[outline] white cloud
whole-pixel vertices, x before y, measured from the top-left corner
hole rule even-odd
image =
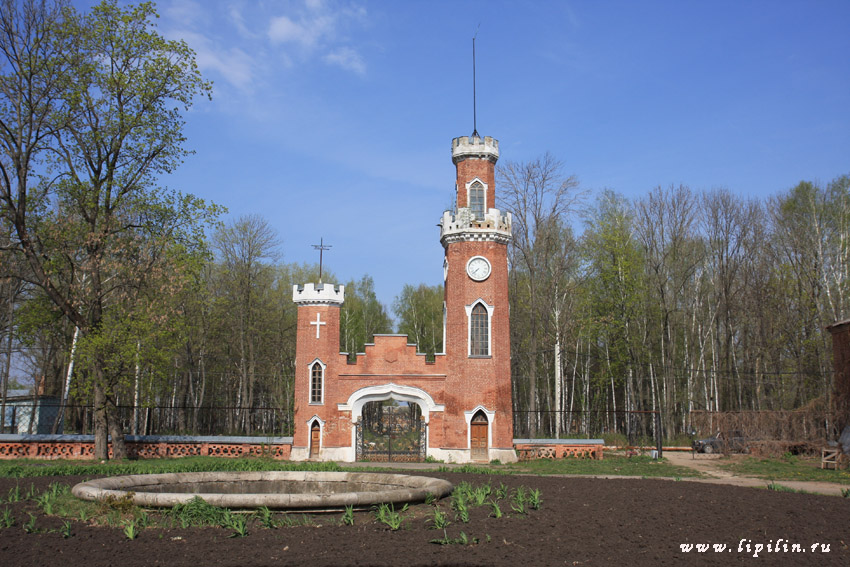
[[[362,23],[366,13],[364,9],[356,6],[343,8],[326,6],[322,0],[304,0],[304,8],[298,13],[280,15],[271,19],[268,27],[267,36],[273,45],[289,45],[301,50],[299,55],[303,58],[318,57],[324,62],[361,75],[365,73],[366,67],[364,59],[356,49],[347,44],[346,29],[353,23]],[[291,59],[291,54],[284,54],[282,57]]]
[[[240,36],[253,40],[259,37],[256,33],[249,28],[245,20],[241,8],[235,5],[231,5],[228,10],[228,14],[230,18],[230,22],[236,29]]]
[[[199,3],[194,0],[175,0],[163,6],[162,13],[164,17],[182,27],[189,28],[196,27],[198,23],[208,22],[207,13]]]
[[[252,57],[239,48],[220,49],[208,38],[202,34],[190,31],[172,31],[168,35],[185,40],[196,53],[196,60],[201,71],[212,71],[220,75],[229,83],[239,89],[245,91],[251,90],[254,80],[254,61]]]
[[[205,63],[207,68],[218,71],[228,82],[241,90],[251,90],[254,83],[253,59],[247,54],[240,49],[234,48],[226,52],[214,53],[208,53],[209,57],[202,62],[199,55],[199,65],[203,67]]]
[[[351,48],[347,47],[342,47],[324,55],[324,61],[330,64],[339,66],[344,69],[363,75],[366,70],[365,64],[359,54]]]
[[[333,34],[335,26],[334,18],[322,14],[307,18],[302,18],[296,22],[286,16],[279,16],[272,19],[268,31],[269,39],[274,43],[295,43],[308,48],[318,43],[324,36]]]
[[[292,42],[304,44],[311,43],[316,39],[311,37],[304,25],[295,23],[286,16],[280,16],[273,19],[270,24],[268,32],[269,39],[274,43],[279,43]]]
[[[196,51],[198,64],[202,71],[217,83],[228,84],[243,92],[253,92],[265,83],[274,82],[273,69],[292,69],[318,62],[360,75],[366,74],[366,61],[354,38],[366,23],[365,10],[355,4],[344,5],[322,0],[296,0],[282,4],[259,4],[252,0],[165,0],[162,7],[164,36],[174,39],[183,39]]]

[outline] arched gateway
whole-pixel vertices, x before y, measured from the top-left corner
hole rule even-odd
[[[427,428],[431,413],[444,410],[444,406],[436,404],[431,396],[425,391],[419,388],[391,383],[365,387],[353,393],[345,404],[339,404],[338,409],[351,412],[351,418],[354,425],[353,440],[357,461],[388,461],[403,462],[424,460],[427,455]]]
[[[427,457],[453,462],[488,461],[496,458],[506,463],[517,459],[512,444],[512,422],[507,264],[507,246],[511,237],[511,216],[495,208],[495,164],[499,156],[497,139],[475,135],[452,140],[452,158],[456,168],[457,210],[442,213],[440,239],[445,252],[443,267],[445,286],[444,351],[429,362],[404,335],[375,335],[375,342],[354,356],[339,352],[339,318],[345,287],[310,283],[293,288],[293,300],[298,306],[295,391],[295,431],[291,456],[295,461],[309,458],[327,460],[423,460]]]

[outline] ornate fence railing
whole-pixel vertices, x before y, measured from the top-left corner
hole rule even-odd
[[[192,407],[163,405],[147,407],[120,406],[116,408],[117,416],[125,433],[140,435],[234,435],[257,436],[287,436],[292,434],[292,411],[277,407],[240,407],[212,406]],[[7,405],[5,415],[0,424],[0,433],[25,434],[49,434],[54,433],[77,434],[91,434],[94,430],[94,412],[91,406],[79,405],[67,405],[62,412],[57,399]]]
[[[610,444],[638,447],[655,447],[660,450],[664,436],[659,411],[569,411],[539,410],[537,411],[513,411],[514,437],[525,439],[558,438],[563,439],[574,438],[578,439],[603,438]]]

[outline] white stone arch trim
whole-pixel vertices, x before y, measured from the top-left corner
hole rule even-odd
[[[444,299],[442,306],[442,343],[443,347],[441,355],[446,353],[447,335],[447,305]]]
[[[487,310],[488,318],[488,335],[487,337],[488,341],[487,348],[488,356],[492,356],[492,321],[494,309],[494,306],[488,304],[481,298],[479,298],[469,305],[465,306],[467,318],[467,325],[468,329],[467,336],[467,356],[471,358],[472,354],[471,352],[472,336],[471,313],[476,305],[481,304]]]
[[[467,208],[472,209],[471,204],[471,186],[477,183],[483,187],[484,197],[484,213],[486,214],[488,210],[487,202],[488,203],[489,188],[488,184],[478,177],[476,177],[471,180],[465,184],[466,192],[466,200]]]
[[[420,408],[425,424],[429,423],[431,412],[444,411],[445,405],[437,404],[431,396],[426,391],[416,387],[400,385],[391,383],[381,385],[365,387],[358,390],[351,394],[346,403],[338,403],[338,411],[351,411],[351,423],[358,423],[362,415],[362,408],[366,403],[374,401],[384,401],[392,398],[403,401],[416,403]]]
[[[467,448],[471,449],[471,424],[473,416],[479,411],[483,412],[487,418],[488,422],[488,448],[492,448],[492,429],[495,416],[495,411],[488,410],[484,405],[480,404],[471,410],[464,412],[464,416],[467,426]]]
[[[308,373],[308,405],[324,405],[324,394],[326,382],[326,370],[327,366],[321,359],[317,358],[310,362],[307,367]],[[316,402],[312,401],[312,372],[313,368],[316,363],[320,365],[322,370],[321,383],[321,388],[320,401]]]

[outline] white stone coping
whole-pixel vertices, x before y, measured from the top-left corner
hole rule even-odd
[[[125,435],[125,442],[154,443],[205,443],[228,444],[259,444],[292,445],[293,437],[274,436],[270,437],[254,436],[213,436],[149,435]],[[0,442],[94,442],[95,435],[55,434],[0,434]]]
[[[511,238],[512,216],[510,212],[502,213],[499,209],[491,208],[485,214],[484,219],[475,219],[469,208],[459,208],[457,212],[445,211],[439,224],[441,241],[467,240],[495,240],[509,242]]]
[[[300,305],[317,305],[340,304],[344,303],[344,285],[307,283],[302,285],[293,285],[293,301]]]
[[[604,445],[604,439],[514,439],[513,441],[514,445]]]
[[[438,499],[451,493],[453,485],[448,481],[431,477],[377,473],[299,471],[258,471],[254,472],[211,472],[129,475],[96,479],[75,485],[71,492],[78,498],[94,501],[115,498],[121,499],[131,494],[134,504],[145,507],[171,507],[198,497],[215,506],[239,509],[265,507],[272,509],[323,510],[338,510],[348,506],[361,507],[381,503],[422,502],[431,494]],[[287,483],[298,484],[302,487],[309,488],[310,492],[233,493],[245,489],[243,483],[275,483],[284,488]],[[168,484],[190,485],[203,482],[197,492],[185,489],[180,492],[166,492]],[[200,491],[220,483],[220,490],[205,492]]]
[[[499,156],[499,144],[498,140],[490,136],[486,136],[482,138],[479,136],[463,136],[452,139],[452,157],[455,163],[460,159],[468,157],[484,157],[491,159],[495,162]]]

